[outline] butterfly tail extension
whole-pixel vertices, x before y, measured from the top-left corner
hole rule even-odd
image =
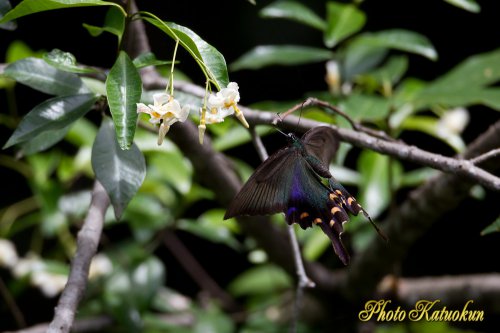
[[[352,214],[356,216],[362,211],[363,214],[384,241],[388,242],[388,238],[385,234],[371,218],[367,211],[363,208],[349,192],[332,177],[329,181],[330,188],[331,188],[334,194],[338,197],[338,201]]]
[[[336,254],[340,259],[344,265],[348,265],[350,261],[350,256],[348,252],[344,246],[341,240],[341,235],[332,227],[326,222],[321,222],[323,223],[318,223],[323,232],[329,237],[332,243],[333,247]]]

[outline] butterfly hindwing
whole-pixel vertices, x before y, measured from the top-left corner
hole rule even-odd
[[[285,212],[286,220],[288,224],[297,223],[304,229],[308,228],[315,224],[319,226],[326,235],[330,238],[335,252],[344,264],[349,263],[349,255],[341,240],[341,235],[343,231],[343,225],[348,219],[348,215],[341,203],[334,199],[331,189],[324,185],[314,169],[303,158],[295,167],[293,171],[292,184],[286,211]]]

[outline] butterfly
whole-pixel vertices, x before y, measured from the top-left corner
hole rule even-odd
[[[231,202],[225,214],[224,219],[244,215],[265,215],[283,212],[288,224],[298,223],[303,230],[316,224],[331,240],[335,253],[346,266],[349,262],[350,257],[340,238],[343,232],[343,224],[349,220],[348,213],[356,215],[362,212],[375,228],[382,238],[386,238],[367,213],[356,200],[331,174],[328,167],[339,146],[339,142],[332,128],[324,126],[319,126],[309,130],[299,139],[293,134],[288,134],[289,145],[274,153],[258,167]]]

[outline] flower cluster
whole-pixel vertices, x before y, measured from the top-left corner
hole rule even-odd
[[[243,114],[239,109],[237,105],[240,99],[239,88],[237,82],[230,82],[227,87],[214,94],[209,95],[208,99],[200,111],[200,118],[199,133],[200,143],[203,143],[203,139],[206,128],[206,124],[213,124],[223,122],[225,117],[234,114],[247,129],[249,126]],[[158,140],[158,145],[161,145],[165,136],[171,127],[175,122],[183,122],[187,119],[189,112],[189,106],[185,106],[181,107],[180,103],[170,95],[166,93],[158,93],[153,95],[153,104],[146,105],[142,103],[137,103],[137,112],[147,114],[151,117],[149,121],[154,124],[160,124]]]
[[[19,278],[28,277],[31,285],[37,288],[47,297],[54,297],[61,293],[65,286],[68,278],[66,274],[56,273],[51,270],[43,259],[33,253],[29,253],[24,257],[19,257],[13,243],[9,240],[0,238],[0,267],[9,269],[14,277]],[[93,259],[90,268],[90,278],[110,274],[112,270],[112,264],[108,257],[98,253]]]
[[[227,87],[222,89],[215,94],[211,94],[208,98],[208,102],[206,107],[201,108],[200,113],[199,137],[200,143],[203,143],[203,139],[206,126],[205,124],[211,124],[223,122],[225,117],[236,113],[236,116],[244,126],[248,128],[249,126],[243,114],[236,105],[240,101],[239,87],[236,82],[230,82]]]
[[[158,93],[153,95],[153,104],[146,105],[142,103],[137,103],[137,112],[149,114],[151,117],[149,121],[154,124],[160,124],[158,140],[158,145],[161,145],[165,136],[169,130],[171,125],[178,121],[183,122],[186,120],[189,114],[189,106],[186,105],[181,108],[180,103],[170,95],[165,93]]]

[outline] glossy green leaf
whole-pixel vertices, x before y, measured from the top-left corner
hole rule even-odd
[[[115,7],[111,7],[107,12],[104,23],[103,27],[95,26],[83,23],[83,27],[94,37],[101,35],[104,31],[110,33],[118,37],[118,44],[120,43],[124,32],[125,26],[125,18],[122,12]]]
[[[131,275],[132,289],[138,306],[140,310],[144,310],[148,309],[154,297],[164,283],[166,274],[164,264],[157,258],[152,256],[142,262],[132,270]]]
[[[367,150],[364,150],[361,154],[358,160],[358,168],[362,176],[360,192],[361,192],[357,199],[364,208],[369,212],[370,216],[374,219],[379,216],[388,205],[390,201],[389,174],[389,157]]]
[[[414,169],[416,170],[409,171],[403,174],[401,180],[401,187],[414,187],[419,185],[423,183],[438,173],[438,171],[434,169],[423,167],[425,168]]]
[[[472,56],[467,59],[439,78],[429,84],[415,96],[414,101],[418,108],[434,104],[443,104],[450,107],[457,106],[466,106],[472,104],[484,104],[500,110],[500,89],[496,88],[486,88],[487,86],[500,81],[500,48],[493,51]]]
[[[346,38],[361,30],[366,21],[366,17],[364,13],[354,5],[350,4],[345,4],[334,2],[327,2],[327,27],[324,34],[324,42],[326,46],[330,48],[333,47]]]
[[[53,95],[65,95],[84,94],[89,92],[89,91],[77,75],[59,70],[45,62],[44,60],[35,58],[25,58],[9,65],[5,68],[4,73],[7,76],[15,80],[36,90]]]
[[[162,65],[171,64],[171,61],[159,60],[156,57],[152,52],[148,52],[140,55],[133,60],[133,62],[136,67],[137,68],[141,68],[149,66],[158,66]]]
[[[282,268],[271,264],[266,264],[264,265],[252,267],[241,274],[232,281],[228,288],[231,293],[236,296],[277,293],[292,286],[292,281],[291,279]]]
[[[341,50],[341,76],[343,81],[351,81],[357,75],[369,71],[381,63],[388,53],[388,49],[384,47],[373,45],[368,45],[359,40],[351,43]]]
[[[148,158],[149,164],[151,165],[149,172],[151,176],[160,181],[168,183],[180,193],[184,195],[188,193],[192,185],[193,168],[189,162],[182,153],[177,150],[171,151],[162,151],[152,154]]]
[[[384,119],[389,113],[390,106],[390,102],[388,99],[374,95],[369,95],[359,94],[354,94],[350,95],[347,99],[342,101],[339,105],[342,110],[354,120],[377,120]]]
[[[373,33],[364,33],[356,37],[357,42],[373,46],[385,48],[389,48],[412,53],[420,55],[432,60],[437,60],[438,56],[436,51],[430,41],[424,36],[415,32],[401,29],[394,29],[392,30],[386,30]]]
[[[215,84],[218,90],[226,87],[229,82],[229,80],[226,63],[223,55],[212,46],[202,39],[195,33],[191,30],[183,26],[178,25],[174,23],[162,21],[152,14],[143,12],[144,19],[158,28],[175,40],[179,40],[180,45],[187,50],[213,83]]]
[[[24,41],[20,40],[15,40],[10,43],[7,49],[5,57],[6,63],[13,63],[19,60],[30,57],[38,58],[42,57],[45,51],[35,51],[30,48]]]
[[[6,148],[19,143],[27,141],[37,136],[45,131],[52,130],[59,130],[66,127],[87,113],[96,101],[97,97],[92,94],[81,94],[83,95],[64,96],[52,98],[38,105],[24,117],[16,129],[3,148]]]
[[[260,12],[260,16],[266,18],[280,18],[287,19],[301,23],[310,26],[319,30],[325,30],[326,26],[326,22],[309,8],[301,3],[294,1],[277,1],[270,4],[263,8]]]
[[[392,85],[396,84],[403,76],[406,71],[408,67],[408,58],[405,56],[392,56],[380,67],[366,74],[366,75],[374,80],[381,85],[388,83]]]
[[[99,71],[95,69],[86,67],[82,67],[77,64],[76,59],[73,54],[59,50],[60,49],[55,49],[50,52],[43,55],[43,59],[50,65],[58,69],[66,72],[77,73],[99,73]]]
[[[463,9],[473,13],[478,13],[482,10],[481,9],[480,5],[474,0],[443,0],[455,6]]]
[[[304,242],[303,247],[303,254],[304,258],[310,261],[314,261],[318,259],[327,249],[331,249],[331,242],[329,238],[324,234],[320,228],[313,228],[312,232],[311,230],[312,235]]]
[[[171,223],[171,215],[169,210],[153,195],[143,193],[144,191],[134,196],[124,213],[123,220],[127,221],[133,232],[134,238],[139,243],[144,244],[148,242],[161,230]],[[162,184],[157,186],[163,186]]]
[[[7,0],[0,0],[0,22],[3,17],[8,12],[12,9],[10,2]],[[10,21],[12,22],[8,22],[0,24],[0,29],[10,30],[14,30],[17,26],[15,22]]]
[[[137,112],[137,104],[140,100],[142,91],[142,82],[139,74],[136,68],[126,53],[121,51],[115,63],[111,69],[106,80],[106,89],[108,102],[115,126],[117,139],[121,149],[129,149],[134,137],[138,115]]]
[[[124,17],[126,14],[122,7],[117,4],[116,3],[98,0],[25,0],[21,2],[4,16],[0,21],[2,23],[9,21],[28,15],[40,12],[51,10],[69,8],[89,6],[114,6],[120,9]]]
[[[63,139],[66,135],[70,129],[73,124],[67,126],[60,129],[47,130],[42,132],[33,138],[25,142],[21,146],[21,153],[24,155],[28,155],[40,152],[45,150],[51,147]]]
[[[408,130],[414,130],[429,134],[434,137],[439,139],[447,144],[451,147],[457,152],[462,152],[465,148],[465,144],[460,135],[451,131],[445,126],[440,124],[440,122],[438,118],[431,117],[427,116],[409,116],[401,125],[401,129]]]
[[[481,231],[481,235],[483,236],[488,234],[496,232],[500,232],[500,215],[494,222]]]
[[[189,232],[212,242],[224,244],[236,250],[241,248],[240,244],[233,235],[231,228],[237,229],[237,225],[232,221],[224,221],[223,217],[226,211],[218,209],[212,209],[199,216],[197,220],[180,220],[177,225],[179,229]]]
[[[303,46],[287,45],[270,45],[266,46],[259,46],[247,52],[230,65],[231,70],[253,69],[254,70],[273,65],[288,66],[319,62],[332,59],[334,55],[331,51],[323,49]]]
[[[119,219],[128,203],[136,193],[143,182],[146,172],[146,168],[144,156],[134,143],[129,150],[122,150],[117,142],[113,124],[109,119],[105,118],[97,135],[92,150],[92,166],[96,177],[107,191],[114,209],[116,218]]]
[[[194,312],[196,317],[196,322],[191,332],[194,333],[205,333],[209,332],[218,333],[231,333],[235,332],[234,324],[230,317],[222,311],[214,306],[212,306],[207,309],[198,310]]]

